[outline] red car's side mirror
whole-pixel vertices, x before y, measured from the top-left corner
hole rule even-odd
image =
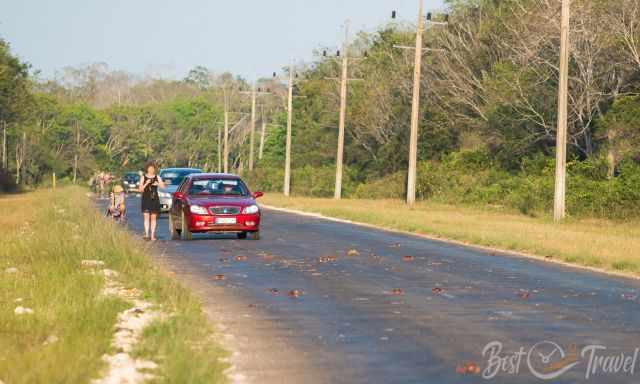
[[[174,198],[181,199],[185,196],[181,193],[183,192],[175,192],[174,194]]]
[[[264,194],[264,193],[260,191],[257,191],[253,193],[253,197],[255,198],[259,198],[263,196]]]

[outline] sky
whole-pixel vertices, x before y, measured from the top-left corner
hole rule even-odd
[[[345,19],[349,19],[352,31],[372,31],[390,21],[391,11],[396,10],[400,22],[416,22],[418,0],[155,0],[0,0],[0,37],[9,42],[14,53],[42,72],[43,77],[51,77],[62,68],[100,62],[107,63],[111,69],[166,78],[182,79],[189,70],[197,65],[203,65],[217,72],[230,71],[249,80],[254,80],[279,70],[293,59],[300,62],[311,59],[314,49],[323,46],[338,47],[343,39]],[[443,10],[443,0],[425,0],[425,10]]]

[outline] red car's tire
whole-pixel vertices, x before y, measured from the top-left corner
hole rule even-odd
[[[187,224],[186,223],[186,216],[183,211],[181,219],[181,228],[180,233],[181,239],[187,241],[192,240],[192,233],[189,229]]]
[[[252,231],[247,233],[249,241],[250,240],[259,240],[260,238],[260,232],[258,231]]]
[[[238,234],[237,232],[237,237],[240,239],[246,239],[247,237],[247,232],[239,232]]]

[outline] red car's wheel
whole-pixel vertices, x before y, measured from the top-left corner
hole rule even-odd
[[[189,228],[187,224],[187,220],[186,216],[184,212],[182,212],[181,223],[181,228],[180,233],[182,241],[183,240],[192,240],[192,233]]]
[[[259,240],[260,238],[260,232],[258,231],[251,231],[253,232],[248,232],[248,238],[251,240]]]

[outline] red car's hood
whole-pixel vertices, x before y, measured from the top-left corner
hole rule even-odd
[[[243,197],[231,197],[209,196],[189,196],[189,204],[201,206],[205,207],[216,206],[239,206],[243,207],[255,204],[255,199],[249,196]]]

